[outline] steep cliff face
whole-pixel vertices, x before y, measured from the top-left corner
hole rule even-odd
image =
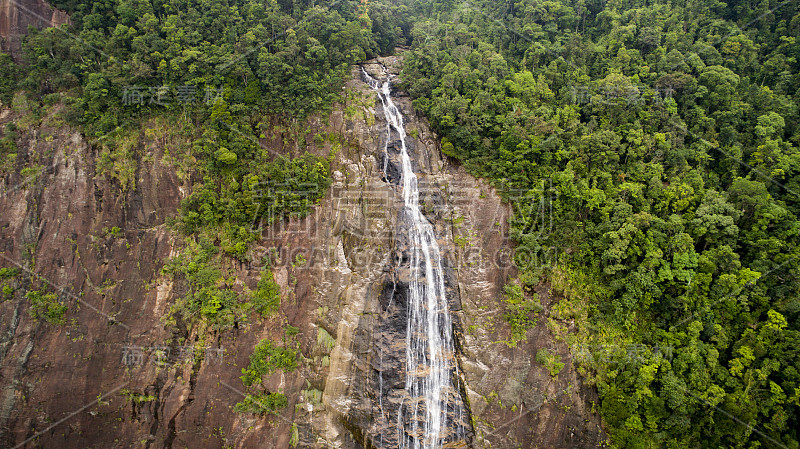
[[[11,53],[15,58],[19,56],[22,40],[27,31],[29,26],[41,29],[41,28],[61,25],[69,22],[69,16],[64,12],[53,8],[45,0],[0,0],[0,51]]]
[[[100,151],[59,121],[57,111],[21,129],[15,173],[4,175],[0,200],[0,267],[17,267],[16,292],[0,304],[0,379],[0,445],[7,447],[238,447],[285,447],[352,448],[385,447],[396,432],[391,393],[403,390],[405,330],[402,290],[403,274],[396,266],[402,198],[393,161],[383,155],[387,130],[379,101],[355,68],[346,88],[348,101],[329,116],[310,120],[311,135],[341,135],[339,142],[315,141],[301,148],[286,131],[276,128],[259,143],[281,153],[296,153],[307,150],[327,157],[333,150],[333,186],[309,217],[278,223],[267,229],[253,251],[252,263],[230,262],[226,269],[238,286],[254,289],[261,273],[260,255],[272,254],[272,270],[283,297],[280,313],[271,319],[253,319],[221,334],[173,329],[162,322],[172,304],[185,288],[160,275],[164,261],[182,248],[182,239],[164,224],[191,188],[187,169],[173,154],[186,141],[166,123],[148,122],[132,151],[135,170],[128,178],[96,170]],[[477,448],[598,447],[604,437],[592,409],[593,391],[582,387],[564,344],[555,340],[546,324],[551,301],[545,285],[538,291],[544,307],[537,324],[516,348],[508,346],[509,326],[504,320],[503,285],[516,273],[509,261],[508,210],[491,187],[440,156],[436,137],[412,110],[410,99],[395,92],[395,101],[405,116],[410,150],[420,181],[420,204],[435,228],[444,261],[450,308],[454,323],[460,391],[469,407],[469,445]],[[290,403],[277,416],[262,417],[234,412],[233,406],[244,398],[240,374],[257,342],[266,337],[280,342],[285,323],[297,327],[302,356],[297,371],[275,373],[263,379],[268,391],[284,391]],[[46,284],[68,308],[65,325],[54,325],[31,317],[24,289]],[[554,378],[533,357],[541,347],[561,354],[567,366]],[[364,64],[363,69],[377,77],[399,72],[400,58],[390,57]],[[225,351],[183,361],[177,357],[189,342]],[[33,120],[21,111],[4,110],[0,123]]]

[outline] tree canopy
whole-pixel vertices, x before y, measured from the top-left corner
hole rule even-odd
[[[800,302],[798,230],[800,135],[798,124],[800,8],[797,4],[697,1],[680,4],[630,0],[601,2],[577,0],[489,2],[418,1],[411,51],[405,56],[404,87],[442,137],[442,151],[506,192],[516,211],[512,226],[518,253],[544,254],[554,247],[560,255],[557,268],[527,265],[520,277],[532,286],[539,280],[565,272],[592,291],[583,338],[597,345],[619,345],[620,339],[643,349],[642,354],[595,358],[585,363],[602,399],[600,410],[616,447],[798,447],[800,420],[800,361],[796,348],[800,335]],[[545,195],[552,201],[552,233],[542,227],[541,210],[529,207]],[[652,349],[671,347],[671,358]]]

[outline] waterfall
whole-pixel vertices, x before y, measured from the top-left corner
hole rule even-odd
[[[393,131],[399,136],[400,145],[401,182],[404,205],[403,213],[408,219],[402,232],[408,232],[408,313],[406,333],[406,371],[405,394],[397,413],[398,445],[404,449],[439,449],[446,444],[464,440],[464,404],[454,385],[454,380],[457,376],[451,318],[448,307],[440,250],[432,225],[420,210],[418,182],[407,147],[403,116],[391,98],[391,75],[383,82],[374,79],[362,69],[365,80],[377,94],[382,104],[387,126],[387,137],[384,152],[384,174],[388,157],[388,147]]]

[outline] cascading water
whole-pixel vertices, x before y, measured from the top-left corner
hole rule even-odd
[[[406,134],[402,115],[390,96],[391,77],[382,83],[363,71],[364,78],[380,99],[387,124],[387,146],[384,150],[384,173],[386,174],[389,142],[394,131],[399,138],[400,148],[401,182],[404,203],[405,227],[400,232],[407,232],[408,278],[406,345],[406,368],[405,393],[397,410],[397,443],[400,448],[421,449],[438,449],[446,445],[463,446],[465,440],[464,403],[454,385],[458,377],[454,354],[452,323],[448,306],[440,249],[432,225],[420,210],[418,178],[413,169],[406,143]],[[383,380],[381,371],[380,376],[380,409],[383,414]]]

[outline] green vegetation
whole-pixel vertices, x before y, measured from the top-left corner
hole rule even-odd
[[[509,283],[504,287],[505,293],[504,301],[506,305],[506,309],[503,314],[503,318],[508,322],[511,328],[511,336],[508,345],[515,348],[519,342],[525,340],[527,331],[535,326],[538,315],[542,308],[536,293],[532,293],[532,299],[526,299],[522,288],[517,283]]]
[[[167,264],[164,273],[186,284],[186,294],[173,306],[171,318],[220,330],[229,329],[248,312],[223,268],[231,257],[247,262],[258,227],[309,213],[330,185],[329,160],[304,153],[306,147],[327,143],[305,131],[305,119],[338,101],[351,64],[408,43],[402,85],[441,137],[442,152],[493,183],[513,206],[512,230],[523,285],[507,287],[505,316],[515,344],[532,322],[536,308],[521,293],[544,278],[568,295],[550,324],[560,336],[598,346],[671,347],[671,359],[648,349],[635,357],[619,352],[579,367],[600,392],[600,410],[615,447],[799,447],[800,411],[800,201],[800,2],[691,0],[684,2],[554,0],[550,1],[346,0],[319,7],[291,1],[129,0],[88,1],[56,0],[51,3],[71,13],[73,40],[56,29],[30,33],[24,45],[24,67],[0,54],[0,100],[35,121],[56,104],[65,104],[64,119],[82,129],[98,150],[97,174],[113,179],[122,192],[137,189],[135,174],[142,160],[142,124],[162,117],[180,125],[187,147],[179,157],[193,188],[174,225],[185,234],[186,250]],[[260,343],[244,377],[253,385],[270,369],[295,367],[297,352]],[[21,176],[33,180],[45,165],[37,159],[17,161],[17,128],[8,124],[0,136],[0,168],[5,171],[22,161]],[[53,295],[30,290],[31,315],[62,323],[66,309]],[[254,393],[245,408],[270,411],[281,407],[279,393]],[[298,143],[291,157],[274,155],[261,142],[269,136]],[[276,301],[267,277],[250,307],[269,313]],[[560,361],[545,351],[536,359],[557,375]],[[574,318],[576,333],[567,337],[555,321]],[[558,248],[558,270],[540,263]]]
[[[261,278],[258,282],[257,289],[253,294],[250,303],[254,311],[265,317],[270,316],[278,310],[281,302],[280,289],[278,285],[274,280],[273,274],[268,266],[262,271]]]
[[[193,191],[182,204],[176,227],[196,242],[205,239],[218,242],[223,254],[248,262],[250,244],[259,237],[258,228],[288,217],[302,217],[309,213],[330,185],[328,160],[309,154],[279,156],[261,144],[263,137],[285,134],[300,143],[306,140],[303,122],[310,114],[329,110],[333,102],[340,100],[342,82],[349,77],[351,63],[393,49],[398,35],[398,8],[383,2],[367,6],[348,0],[327,7],[283,2],[172,0],[163,3],[134,0],[89,1],[57,0],[51,3],[71,14],[69,30],[48,29],[30,32],[24,43],[22,68],[2,54],[0,98],[6,105],[15,97],[38,117],[57,102],[66,106],[65,119],[80,128],[98,150],[96,174],[114,181],[122,193],[136,189],[136,174],[148,156],[142,153],[149,121],[168,124],[188,148],[175,149],[183,170],[191,170]],[[221,328],[228,327],[237,311],[232,291],[214,273],[221,256],[215,256],[185,269],[171,269],[190,279],[192,293],[175,309],[193,322],[204,319]],[[6,170],[16,159],[16,131],[11,124],[0,135],[0,168]],[[40,166],[22,167],[25,177],[38,175]],[[272,304],[255,306],[268,311]],[[190,254],[179,258],[188,261]]]
[[[7,123],[0,135],[0,173],[5,172],[12,166],[17,156],[17,146],[16,141],[18,137],[17,126],[13,123]],[[3,53],[1,56],[6,56]]]
[[[235,411],[242,413],[250,413],[262,415],[270,413],[276,413],[288,405],[288,401],[285,395],[279,392],[265,392],[262,385],[262,377],[277,370],[281,370],[285,372],[293,372],[297,367],[297,359],[300,352],[296,342],[291,343],[295,347],[289,347],[291,338],[297,334],[298,329],[291,326],[287,326],[284,333],[284,347],[279,347],[268,339],[261,340],[256,346],[250,357],[250,362],[247,368],[243,369],[241,379],[247,389],[258,390],[252,393],[248,393],[244,400],[236,404]]]
[[[58,300],[57,295],[53,293],[44,293],[43,291],[29,290],[25,295],[31,305],[29,311],[32,318],[37,319],[41,318],[51,324],[64,324],[66,321],[65,315],[68,308],[67,305],[61,304]]]
[[[323,395],[322,391],[315,389],[309,390],[302,390],[301,393],[304,398],[306,403],[310,404],[314,407],[320,407],[322,404],[322,395]]]
[[[331,352],[335,346],[336,340],[331,336],[329,332],[322,327],[318,327],[317,338],[317,345],[325,349],[327,353]]]
[[[270,413],[277,413],[277,411],[284,408],[288,405],[288,401],[285,395],[281,393],[271,393],[263,394],[247,394],[244,400],[238,403],[234,407],[234,411],[241,413],[247,413],[263,415]]]
[[[559,355],[553,354],[547,349],[543,348],[538,351],[535,358],[537,362],[543,365],[549,372],[552,377],[556,377],[564,366]]]
[[[285,335],[286,338],[290,338],[295,336],[299,334],[300,329],[297,327],[287,324],[285,327],[284,331]]]
[[[103,235],[107,237],[118,238],[124,237],[124,234],[120,227],[114,226],[110,229],[106,228],[103,228]]]
[[[298,427],[296,423],[292,423],[291,429],[290,432],[291,432],[290,445],[293,447],[297,447],[297,446],[299,442],[299,432]]]
[[[248,244],[258,237],[256,226],[262,225],[267,226],[286,217],[304,217],[326,192],[330,182],[328,161],[307,153],[302,156],[291,160],[280,155],[270,162],[263,153],[259,164],[252,161],[254,154],[248,154],[249,165],[241,164],[225,168],[222,172],[215,165],[217,159],[211,158],[206,170],[218,176],[205,176],[204,182],[196,185],[192,193],[181,205],[180,229],[188,235],[204,229],[215,230],[220,236],[225,253],[244,261],[248,259]],[[216,181],[221,174],[225,182]],[[236,179],[243,180],[240,184]]]
[[[111,178],[117,182],[121,191],[124,192],[135,187],[135,178],[137,163],[135,156],[135,147],[138,143],[138,130],[131,130],[130,132],[117,134],[110,142],[108,141],[103,144],[96,163],[96,168],[97,174],[103,177]]]
[[[19,67],[13,62],[13,58],[9,55],[5,53],[0,53],[0,101],[4,105],[10,104],[12,100],[14,92],[17,88],[16,83]]]
[[[173,319],[180,318],[188,323],[200,323],[218,330],[231,328],[237,320],[244,320],[245,311],[236,292],[232,288],[233,280],[224,278],[222,271],[219,267],[218,249],[207,235],[201,234],[195,238],[190,236],[185,239],[186,246],[183,252],[166,263],[161,272],[174,278],[181,278],[187,285],[188,291],[184,297],[177,300],[171,309],[170,315]]]
[[[154,401],[158,399],[156,396],[137,393],[126,388],[124,388],[119,392],[127,401],[136,404],[150,402]]]
[[[515,213],[511,225],[522,281],[530,285],[542,279],[563,284],[570,306],[559,309],[576,321],[577,339],[595,347],[673,348],[671,360],[649,349],[634,358],[623,349],[581,368],[597,386],[601,399],[600,409],[615,447],[798,447],[800,418],[800,255],[798,225],[800,181],[800,41],[800,4],[770,1],[757,4],[696,0],[680,3],[629,1],[587,2],[570,0],[497,2],[480,0],[474,2],[420,1],[413,7],[412,50],[406,53],[402,86],[442,137],[442,152],[461,161],[472,173],[489,178],[511,203]],[[558,270],[547,270],[547,264],[522,262],[546,260],[551,249],[558,248]],[[540,357],[550,368],[558,365],[545,354]],[[550,327],[566,337],[556,319]]]
[[[245,386],[250,386],[260,383],[263,375],[271,373],[278,369],[288,372],[294,371],[297,366],[298,349],[294,348],[278,347],[271,341],[267,339],[262,339],[255,348],[253,353],[250,357],[250,361],[249,365],[246,369],[242,369],[242,380]]]
[[[213,103],[220,91],[225,99],[208,110],[212,120],[225,120],[251,109],[262,109],[275,116],[300,117],[327,107],[339,97],[342,80],[349,75],[350,64],[392,50],[397,40],[397,27],[404,15],[401,8],[382,2],[340,1],[328,6],[309,6],[304,2],[259,2],[251,0],[232,0],[220,3],[208,0],[170,0],[163,2],[132,0],[89,1],[57,0],[52,3],[70,13],[74,39],[66,39],[63,31],[48,29],[28,35],[24,51],[27,67],[22,71],[4,59],[0,97],[6,104],[14,80],[31,93],[43,99],[52,93],[68,91],[79,95],[73,100],[75,118],[90,127],[92,135],[107,133],[128,122],[164,110],[177,111],[193,103]],[[228,151],[220,151],[222,164],[233,159]]]
[[[4,300],[12,297],[15,290],[15,278],[20,274],[20,270],[16,268],[0,268],[0,298]]]

